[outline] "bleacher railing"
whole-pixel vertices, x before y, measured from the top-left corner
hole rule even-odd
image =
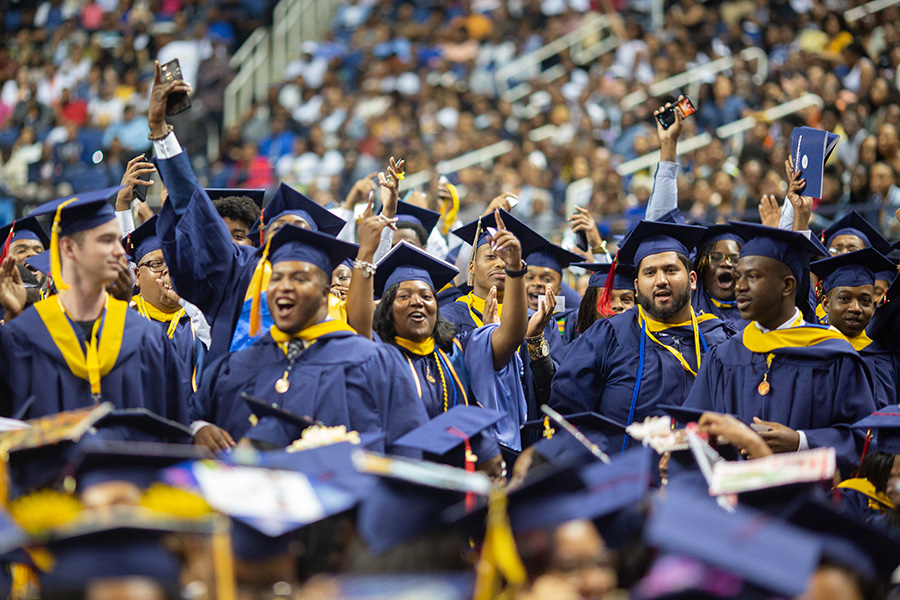
[[[224,125],[228,127],[236,124],[241,115],[257,102],[265,100],[270,86],[283,81],[285,66],[301,56],[303,41],[318,41],[340,0],[280,0],[274,9],[273,26],[271,30],[261,27],[254,31],[229,61],[230,66],[237,73],[225,90],[224,115]]]
[[[844,12],[844,19],[850,23],[895,5],[900,4],[900,0],[872,0],[872,1],[857,7],[851,8]]]

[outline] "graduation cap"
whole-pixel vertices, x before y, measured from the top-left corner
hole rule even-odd
[[[673,418],[677,423],[686,424],[693,422],[699,422],[700,418],[703,414],[708,412],[715,413],[716,411],[705,410],[675,405],[670,405],[662,404],[657,407]]]
[[[202,447],[190,444],[173,444],[153,442],[116,441],[88,439],[76,447],[70,460],[70,466],[74,471],[77,484],[81,490],[100,483],[111,481],[128,481],[141,488],[149,487],[157,479],[160,470],[182,462],[211,458],[210,452]]]
[[[266,189],[238,189],[216,188],[205,188],[205,191],[212,202],[213,201],[228,197],[249,197],[259,209],[262,209]]]
[[[342,230],[347,223],[305,195],[285,184],[281,183],[270,201],[262,211],[257,225],[251,231],[249,235],[253,235],[254,231],[264,232],[266,227],[282,215],[295,215],[305,220],[312,230],[334,237]]]
[[[260,420],[266,417],[273,417],[286,424],[298,427],[301,431],[305,428],[316,424],[317,422],[308,416],[297,415],[280,407],[275,403],[268,403],[243,392],[242,397],[253,414]]]
[[[154,215],[122,239],[123,246],[124,246],[129,259],[137,265],[145,255],[156,250],[162,250],[161,240],[157,234],[156,226],[158,215]]]
[[[705,232],[697,244],[698,249],[702,248],[705,246],[714,244],[719,241],[723,241],[727,240],[736,242],[740,247],[745,243],[744,239],[731,224],[716,224],[707,226]]]
[[[25,264],[30,266],[46,275],[50,275],[50,256],[51,254],[49,250],[45,250],[45,251],[25,259]]]
[[[814,238],[810,238],[800,232],[784,230],[754,223],[738,222],[730,222],[746,242],[739,253],[742,258],[748,256],[762,256],[772,258],[788,266],[800,285],[803,285],[803,275],[807,271],[810,258],[821,256],[828,256],[827,250]]]
[[[122,186],[116,186],[44,203],[31,212],[29,216],[34,217],[47,214],[54,214],[50,240],[51,274],[58,289],[63,290],[70,288],[62,278],[58,242],[59,238],[97,227],[115,219],[115,210],[109,202],[115,198]]]
[[[592,271],[588,284],[589,287],[604,287],[613,263],[590,263],[582,262],[580,263],[573,263],[568,266],[573,267],[577,267]],[[625,290],[634,291],[634,276],[633,269],[628,264],[617,264],[613,282],[612,289]]]
[[[581,261],[583,257],[552,243],[548,243],[544,246],[531,252],[524,257],[526,262],[529,266],[546,267],[560,273],[572,263]]]
[[[615,261],[633,265],[638,268],[642,260],[648,256],[666,252],[675,252],[688,256],[705,232],[705,228],[685,224],[650,221],[641,221],[631,231],[620,246]]]
[[[900,412],[877,411],[859,421],[851,426],[854,429],[873,430],[874,440],[874,446],[873,450],[884,452],[891,454],[900,455]]]
[[[24,218],[15,220],[0,229],[0,239],[5,240],[4,246],[4,258],[10,244],[23,240],[34,240],[39,241],[46,250],[50,244],[50,240],[45,230],[34,217],[29,216]]]
[[[399,222],[411,222],[422,226],[426,231],[429,236],[440,219],[441,213],[433,210],[422,208],[410,203],[402,201],[398,201],[396,212],[396,217]]]
[[[394,445],[423,451],[426,459],[462,468],[469,463],[473,465],[495,458],[500,452],[498,445],[490,431],[491,427],[505,417],[504,413],[475,406],[458,405],[430,420],[394,441]]]
[[[876,228],[871,225],[862,215],[855,211],[851,212],[836,221],[822,232],[821,238],[826,247],[830,248],[836,237],[843,235],[851,235],[859,237],[866,246],[874,248],[883,255],[891,252],[891,245]]]
[[[115,409],[97,421],[98,435],[107,439],[118,439],[125,441],[170,442],[175,443],[183,442],[189,443],[192,437],[191,429],[183,424],[157,414],[145,408],[132,408],[128,409]]]
[[[451,231],[458,237],[475,248],[488,243],[488,236],[493,235],[496,225],[494,211]],[[546,239],[521,221],[503,209],[499,209],[501,217],[507,229],[514,234],[521,244],[523,257],[548,243]]]
[[[874,285],[876,277],[875,271],[891,270],[895,265],[872,246],[858,251],[836,255],[829,258],[812,263],[809,268],[820,280],[824,280],[823,289],[826,294],[836,287],[853,287],[865,285]]]
[[[800,595],[805,589],[809,578],[817,568],[822,549],[822,541],[815,536],[774,517],[746,507],[735,513],[726,512],[713,500],[699,492],[676,486],[667,489],[665,496],[658,496],[644,533],[647,543],[666,552],[686,555],[733,574],[754,585],[791,597]]]
[[[587,459],[593,462],[597,459],[587,448],[564,429],[556,424],[551,418],[546,418],[525,422],[524,428],[542,431],[543,438],[534,444],[535,451],[549,461],[560,464]],[[624,425],[597,413],[591,412],[581,412],[565,415],[566,420],[603,451],[608,453],[614,450],[614,441],[621,438],[625,432]]]
[[[459,271],[454,265],[434,257],[424,251],[405,241],[401,241],[388,252],[378,264],[374,279],[374,291],[376,297],[381,297],[385,290],[398,283],[411,280],[427,282],[435,291],[441,289],[457,275]]]

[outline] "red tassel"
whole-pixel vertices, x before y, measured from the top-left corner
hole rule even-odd
[[[478,458],[472,450],[470,438],[464,434],[461,430],[454,426],[452,426],[446,429],[453,436],[463,439],[465,454],[465,462],[464,467],[467,472],[474,473],[476,469]],[[476,498],[472,492],[467,492],[465,499],[466,512],[474,510]]]
[[[866,456],[869,450],[871,439],[872,441],[872,432],[870,428],[867,433],[860,459],[860,463],[854,476],[858,478],[862,463]]]
[[[259,220],[260,221],[259,238],[259,245],[263,247],[264,239],[264,209],[261,209]]]
[[[615,273],[618,260],[618,251],[613,261],[609,272],[607,276],[603,291],[600,296],[597,303],[597,312],[604,317],[612,317],[615,313],[610,306],[612,291],[614,285]]]
[[[8,255],[10,246],[14,235],[15,229],[15,225],[16,221],[14,220],[10,229],[10,231],[0,252],[0,264],[5,260]]]

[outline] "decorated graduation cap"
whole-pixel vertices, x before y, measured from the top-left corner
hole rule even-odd
[[[0,261],[7,256],[10,245],[15,242],[25,240],[32,240],[39,241],[46,250],[50,244],[50,240],[45,230],[34,217],[24,217],[26,218],[18,219],[0,229],[0,239],[5,240],[0,258]]]
[[[250,235],[253,235],[254,231],[259,232],[261,245],[266,227],[279,217],[285,215],[293,215],[302,218],[310,227],[314,231],[335,237],[347,223],[305,195],[285,184],[281,183],[270,201],[262,211],[257,225],[251,230]]]
[[[641,220],[629,233],[619,247],[611,269],[612,279],[608,276],[603,291],[598,302],[598,308],[603,315],[610,317],[613,313],[610,307],[611,293],[617,267],[621,263],[633,265],[636,272],[639,268],[641,261],[648,256],[669,252],[675,252],[689,257],[692,250],[703,235],[706,228],[679,223]]]
[[[491,212],[452,231],[455,235],[473,247],[473,251],[470,260],[470,264],[474,264],[477,248],[489,242],[489,238],[496,233],[496,228],[495,212]],[[506,211],[499,209],[502,220],[508,230],[515,235],[521,245],[523,258],[548,243],[546,239]],[[468,286],[473,284],[472,275],[469,274]]]
[[[44,203],[37,208],[28,216],[34,217],[47,214],[54,214],[51,232],[50,246],[51,258],[51,274],[58,289],[63,290],[70,288],[62,279],[59,249],[59,238],[97,227],[115,219],[115,211],[110,201],[114,199],[121,187],[117,186]]]
[[[423,250],[405,241],[401,241],[384,256],[378,264],[374,279],[374,291],[376,297],[381,297],[385,290],[398,283],[411,280],[427,282],[434,290],[440,290],[460,272],[455,266],[445,261],[435,258]]]
[[[582,262],[580,263],[573,263],[568,266],[573,267],[578,267],[592,272],[588,284],[589,287],[604,287],[610,271],[612,267],[612,263],[590,263]],[[617,264],[613,282],[612,289],[634,291],[634,276],[633,269],[628,264]]]
[[[523,427],[527,429],[540,431],[542,438],[534,444],[535,451],[550,462],[564,464],[570,461],[589,460],[593,462],[597,460],[591,452],[571,434],[547,416],[543,418],[526,422]],[[620,440],[625,433],[625,426],[609,418],[594,412],[581,412],[565,415],[565,419],[587,438],[591,442],[607,453],[614,449],[616,440]]]
[[[291,225],[285,225],[268,239],[263,249],[250,283],[249,289],[252,293],[252,298],[250,321],[250,335],[255,336],[259,333],[260,320],[260,300],[262,292],[263,276],[266,260],[273,264],[284,261],[297,261],[310,263],[321,269],[330,277],[335,267],[349,258],[357,256],[358,245],[341,241],[325,233],[305,229]]]
[[[836,287],[853,287],[865,285],[874,285],[876,278],[875,271],[889,271],[894,267],[893,263],[872,247],[857,251],[836,255],[826,259],[814,262],[810,266],[811,271],[823,282],[823,289],[826,294]]]
[[[137,265],[145,255],[156,250],[162,250],[161,240],[157,234],[156,226],[158,215],[154,215],[123,238],[123,244],[129,259]]]
[[[580,261],[583,257],[552,243],[547,243],[546,245],[525,255],[524,259],[529,266],[545,267],[549,268],[558,273],[560,273],[571,264]]]
[[[258,208],[262,209],[266,189],[239,189],[217,188],[206,188],[205,190],[209,198],[213,201],[228,197],[248,197],[256,204]]]
[[[458,405],[428,421],[393,442],[399,446],[423,451],[426,459],[455,466],[474,469],[475,465],[494,458],[501,453],[497,443],[490,431],[491,427],[505,417],[504,413],[475,406]]]
[[[884,452],[891,454],[900,455],[900,412],[891,412],[887,410],[875,412],[859,421],[851,427],[855,429],[871,430],[873,434],[873,450]]]
[[[803,593],[809,578],[818,566],[822,550],[822,541],[814,535],[773,517],[744,506],[735,513],[726,512],[704,493],[682,487],[667,489],[666,495],[658,497],[645,531],[646,543],[669,553],[686,555],[733,574],[746,582],[779,594],[794,597]]]
[[[429,236],[440,219],[442,213],[432,210],[423,208],[407,202],[402,201],[398,201],[396,212],[396,217],[399,222],[408,222],[420,225],[425,229]]]
[[[891,250],[891,245],[872,224],[856,211],[852,211],[822,231],[821,240],[828,249],[837,237],[843,235],[853,235],[858,237],[868,246],[874,248],[883,254],[888,254]]]
[[[733,226],[746,241],[741,250],[740,257],[755,256],[762,256],[771,258],[787,265],[801,286],[804,281],[804,274],[808,269],[810,258],[821,256],[828,256],[828,252],[818,241],[799,232],[775,228],[753,223],[739,222],[731,222]]]

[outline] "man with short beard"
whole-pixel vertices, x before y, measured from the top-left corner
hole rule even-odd
[[[638,307],[606,319],[598,320],[573,343],[558,370],[552,384],[550,405],[564,413],[593,411],[625,425],[662,412],[656,407],[661,404],[680,404],[690,390],[704,354],[710,348],[726,340],[730,331],[722,321],[711,315],[696,315],[689,301],[698,276],[690,269],[689,252],[704,233],[703,227],[643,221],[627,236],[615,261],[635,265]],[[609,307],[609,289],[600,298],[601,309]]]

